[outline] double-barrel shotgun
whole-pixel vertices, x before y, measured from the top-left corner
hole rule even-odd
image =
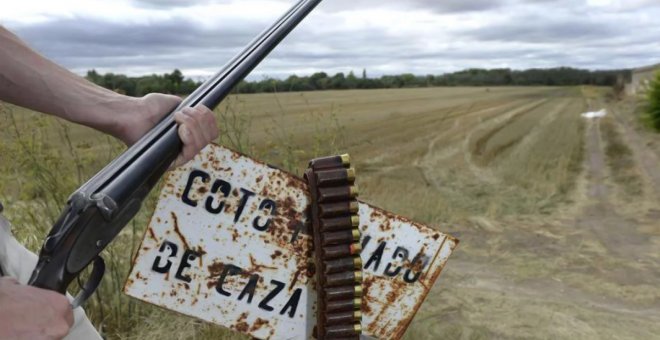
[[[182,149],[182,142],[178,135],[178,127],[173,117],[173,113],[185,107],[201,105],[213,109],[323,0],[301,0],[288,11],[271,27],[263,32],[240,53],[230,61],[214,76],[205,82],[143,137],[84,184],[71,195],[63,211],[45,240],[40,252],[38,262],[29,282],[33,286],[56,291],[64,294],[72,281],[78,277],[93,262],[93,266],[89,277],[72,303],[73,307],[79,306],[87,300],[100,284],[105,268],[104,262],[99,255],[137,213],[144,199],[168,169]]]

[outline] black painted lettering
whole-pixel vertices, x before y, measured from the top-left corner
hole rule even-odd
[[[246,294],[248,294],[247,303],[249,304],[251,303],[254,296],[257,285],[259,279],[259,275],[255,274],[254,274],[252,275],[251,275],[249,280],[247,284],[239,295],[238,300],[241,301]]]
[[[409,251],[403,247],[399,246],[399,248],[398,246],[393,254],[392,259],[396,261],[399,256],[401,258],[401,262],[404,263],[408,261]],[[388,263],[384,271],[384,274],[388,276],[393,277],[397,276],[400,272],[402,268],[402,266],[397,266],[396,269],[392,270],[392,263]]]
[[[173,263],[169,260],[166,260],[166,265],[160,265],[161,259],[160,255],[156,257],[154,262],[152,266],[152,270],[159,273],[163,274],[168,273]],[[159,249],[159,252],[162,253],[169,249],[169,255],[166,257],[169,258],[176,257],[178,250],[178,246],[173,243],[165,240]]]
[[[221,199],[217,206],[213,207],[214,196],[220,191],[224,195],[224,199],[228,197],[232,189],[231,184],[223,180],[219,179],[213,183],[210,191],[211,195],[206,199],[205,207],[207,211],[213,214],[219,214],[223,210],[225,206],[225,202]]]
[[[293,318],[297,309],[302,292],[302,288],[297,288],[299,289],[296,289],[291,297],[287,302],[280,312],[280,316],[281,315],[285,314],[287,309],[291,309],[288,313],[289,317]]]
[[[185,188],[183,193],[181,197],[182,202],[193,207],[197,207],[197,201],[191,200],[190,197],[190,192],[194,183],[196,178],[200,178],[204,183],[210,181],[210,175],[204,171],[198,170],[193,170],[190,174]]]
[[[386,245],[387,241],[382,241],[378,247],[372,254],[368,260],[364,267],[364,270],[368,270],[372,263],[375,263],[373,271],[375,272],[377,271],[381,261]]]
[[[240,190],[242,194],[242,196],[239,205],[235,214],[234,221],[235,223],[238,222],[245,207],[248,201],[251,197],[255,196],[255,193],[249,190],[242,188]]]
[[[369,242],[370,242],[371,238],[372,237],[368,235],[364,235],[362,239],[362,245],[361,243],[362,249],[365,249]]]
[[[420,253],[413,259],[411,264],[414,269],[415,265],[420,262],[419,271],[412,276],[411,277],[412,269],[407,269],[403,277],[404,281],[408,283],[413,283],[417,281],[421,275],[424,269],[427,265],[430,258]]]
[[[228,292],[223,289],[223,285],[225,281],[227,276],[237,275],[241,273],[242,272],[241,268],[231,264],[228,264],[224,265],[223,270],[216,286],[216,291],[222,295],[227,296],[231,296],[231,293]]]
[[[180,264],[176,273],[175,278],[189,283],[193,280],[187,275],[183,274],[184,270],[191,267],[190,262],[194,261],[202,255],[192,250],[186,250],[183,255],[182,260]]]
[[[273,200],[269,199],[264,199],[259,206],[259,210],[269,209],[269,216],[274,216],[276,212],[276,204]],[[257,216],[253,221],[253,227],[257,230],[262,232],[267,231],[271,223],[272,219],[268,218],[264,224],[262,225],[259,224],[260,216]]]
[[[285,283],[275,280],[271,280],[270,283],[276,286],[275,287],[259,304],[258,307],[267,311],[272,311],[275,309],[271,306],[267,304],[276,297],[284,288],[286,286]]]

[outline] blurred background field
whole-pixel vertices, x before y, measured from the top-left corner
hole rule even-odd
[[[231,96],[216,112],[222,135],[219,143],[299,174],[311,157],[348,151],[356,162],[363,200],[430,225],[460,238],[462,242],[405,336],[410,339],[538,339],[561,338],[600,339],[650,339],[660,334],[660,223],[658,168],[660,155],[660,138],[639,124],[639,103],[636,99],[616,100],[608,87],[467,87],[243,94]],[[36,251],[69,194],[125,148],[122,144],[98,132],[3,103],[0,109],[0,196],[18,239]],[[132,257],[156,201],[153,193],[138,216],[104,254],[110,268],[100,290],[88,307],[88,314],[104,336],[111,339],[228,339],[241,338],[224,330],[132,300],[120,294]],[[608,117],[585,120],[581,112],[608,109]]]

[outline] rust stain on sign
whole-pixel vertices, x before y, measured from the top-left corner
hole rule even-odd
[[[170,173],[124,288],[125,293],[138,299],[263,339],[311,339],[315,323],[316,298],[311,238],[308,234],[307,213],[309,198],[305,182],[292,175],[222,147],[211,145],[185,166]],[[363,307],[363,328],[366,335],[381,339],[397,339],[401,337],[436,280],[458,241],[450,236],[404,218],[360,202],[359,211],[363,250],[365,303]]]

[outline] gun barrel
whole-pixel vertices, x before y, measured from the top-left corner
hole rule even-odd
[[[139,176],[130,175],[131,183],[121,180],[121,188],[108,182],[104,188],[110,196],[119,200],[126,200],[130,197],[127,191],[145,184],[153,186],[174,160],[180,151],[181,147],[181,142],[178,136],[176,123],[174,122],[173,113],[182,108],[188,106],[192,107],[201,104],[214,109],[232,90],[243,79],[297,26],[322,0],[301,0],[295,5],[272,26],[262,33],[239,54],[228,63],[211,79],[201,86],[163,121],[154,130],[154,134],[145,136],[145,141],[133,151],[129,149],[127,153],[135,153],[135,157],[128,161],[126,171],[131,174],[143,174]]]
[[[96,192],[101,189],[119,173],[127,168],[149,149],[174,149],[163,156],[161,159],[168,161],[166,169],[180,151],[181,143],[176,134],[171,131],[177,127],[173,117],[173,113],[185,107],[193,107],[201,103],[211,109],[215,108],[230,92],[252,70],[323,0],[301,0],[288,11],[274,24],[263,32],[256,38],[240,53],[230,61],[215,75],[200,86],[177,107],[143,137],[91,179],[79,189],[88,192]],[[178,145],[178,147],[172,148],[171,144]]]
[[[96,260],[101,251],[108,245],[139,210],[141,203],[174,161],[183,146],[178,134],[178,127],[173,117],[175,112],[185,107],[193,107],[201,104],[213,109],[221,102],[242,79],[246,76],[323,0],[300,0],[273,25],[263,32],[227,64],[213,77],[205,82],[142,138],[83,185],[71,196],[62,214],[51,230],[42,248],[39,261],[28,283],[38,287],[63,292],[85,267],[95,260],[95,268],[103,268]],[[100,274],[95,270],[94,280],[80,300],[84,300],[98,284],[103,269],[99,269]]]

